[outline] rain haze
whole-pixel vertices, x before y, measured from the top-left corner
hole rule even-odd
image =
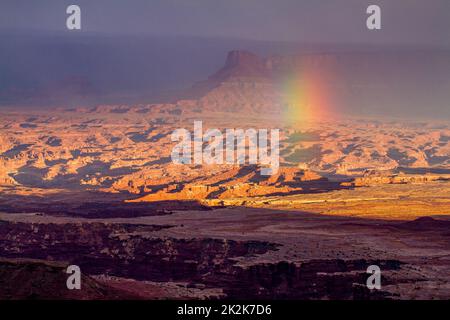
[[[393,60],[398,61],[410,54],[415,55],[417,74],[421,72],[424,76],[402,89],[420,88],[418,98],[390,97],[391,93],[381,95],[388,98],[383,106],[367,101],[373,96],[362,93],[363,97],[348,97],[349,111],[361,110],[361,100],[365,103],[364,112],[390,114],[395,103],[395,113],[401,115],[407,108],[410,115],[449,117],[450,57],[450,2],[445,0],[376,1],[356,0],[280,0],[234,0],[220,1],[200,0],[122,1],[108,0],[50,1],[3,0],[0,6],[0,106],[67,106],[104,103],[136,103],[147,102],[187,87],[206,78],[223,65],[227,51],[238,49],[251,51],[261,56],[294,54],[307,51],[327,52],[394,51],[399,52]],[[71,3],[81,6],[82,30],[69,32],[66,27],[66,9]],[[366,28],[366,8],[372,4],[380,5],[382,12],[382,30],[371,31]],[[424,113],[423,103],[427,103],[429,109]],[[409,73],[399,78],[412,78]]]

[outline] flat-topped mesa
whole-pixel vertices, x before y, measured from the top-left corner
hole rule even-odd
[[[209,80],[221,81],[225,81],[231,78],[248,78],[246,77],[254,78],[267,77],[268,73],[263,60],[255,54],[247,51],[233,50],[228,53],[225,65],[218,71],[209,78]]]
[[[188,108],[192,108],[192,103],[186,104],[186,101],[194,100],[197,109],[205,111],[237,112],[256,113],[262,114],[267,113],[278,113],[281,108],[279,93],[272,80],[264,60],[256,55],[250,52],[238,50],[232,50],[227,55],[225,65],[206,80],[198,83],[188,90],[178,102],[180,106],[186,105]],[[179,101],[184,99],[184,103]]]

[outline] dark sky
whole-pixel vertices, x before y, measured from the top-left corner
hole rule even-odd
[[[83,15],[83,31],[113,34],[190,35],[214,37],[222,36],[262,40],[301,41],[317,43],[352,43],[439,44],[450,45],[450,0],[445,0],[68,0],[0,0],[0,31],[19,30],[40,30],[65,31],[66,7],[70,4],[79,4]],[[381,5],[383,30],[371,33],[365,28],[366,9],[369,4]]]

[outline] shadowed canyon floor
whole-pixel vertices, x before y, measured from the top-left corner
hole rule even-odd
[[[181,211],[170,215],[138,218],[92,219],[26,214],[0,214],[0,255],[10,259],[20,257],[59,261],[80,266],[84,273],[109,286],[121,289],[123,296],[158,299],[171,298],[292,298],[313,299],[448,298],[450,266],[449,231],[450,221],[445,216],[438,219],[422,218],[408,222],[325,216],[304,212],[290,212],[266,209],[236,207],[205,211]],[[366,269],[371,264],[379,265],[383,274],[381,291],[370,291],[365,287]]]

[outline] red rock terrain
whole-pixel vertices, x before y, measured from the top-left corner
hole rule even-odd
[[[11,299],[33,298],[50,299],[57,295],[68,299],[165,298],[347,299],[416,298],[449,298],[449,242],[446,217],[450,212],[450,125],[444,121],[419,121],[323,117],[294,122],[282,118],[287,99],[275,80],[288,69],[304,68],[327,72],[341,65],[334,55],[261,58],[249,52],[233,51],[228,54],[224,67],[188,91],[183,99],[171,103],[138,105],[107,105],[54,110],[2,111],[0,117],[0,217],[1,297]],[[261,176],[259,165],[178,165],[171,161],[171,133],[180,127],[192,131],[194,120],[202,120],[205,128],[280,129],[280,169],[273,176]],[[87,289],[78,295],[63,291],[61,269],[69,263],[81,265]],[[369,264],[379,264],[383,271],[383,290],[371,291],[365,287],[366,269]],[[21,286],[15,289],[13,279],[20,279]]]

